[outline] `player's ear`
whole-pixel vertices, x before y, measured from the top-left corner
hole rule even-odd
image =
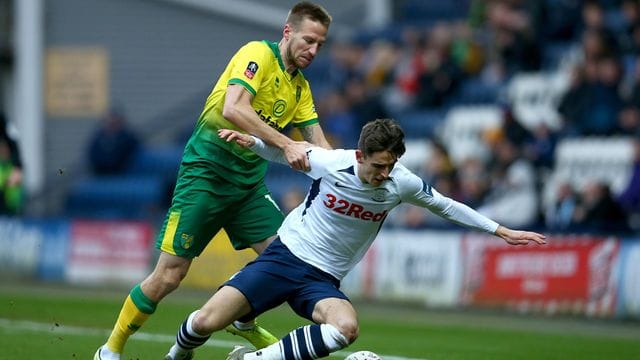
[[[286,24],[285,25],[283,31],[283,38],[288,41],[290,37],[293,30],[292,26],[288,23]]]
[[[356,149],[355,153],[358,163],[362,163],[364,159],[364,155],[362,151],[360,149]]]

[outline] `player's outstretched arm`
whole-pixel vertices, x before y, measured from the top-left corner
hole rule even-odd
[[[505,240],[508,244],[515,245],[526,245],[532,242],[542,245],[546,244],[546,238],[544,235],[534,232],[529,231],[513,230],[501,225],[500,225],[495,232],[495,235]]]
[[[235,142],[241,146],[252,150],[258,155],[266,160],[276,162],[287,165],[288,163],[287,159],[285,158],[282,150],[276,147],[268,145],[262,140],[256,137],[235,130],[225,129],[220,129],[218,132],[218,136],[228,142]]]

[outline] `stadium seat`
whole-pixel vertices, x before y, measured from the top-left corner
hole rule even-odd
[[[569,138],[561,140],[557,146],[555,156],[555,166],[545,183],[543,191],[543,204],[548,205],[554,200],[559,185],[567,182],[571,184],[579,191],[587,183],[594,180],[602,181],[610,186],[612,193],[617,194],[623,191],[630,179],[634,160],[633,155],[633,142],[631,138],[625,137],[586,137],[582,138]]]
[[[70,190],[66,205],[67,215],[86,218],[124,218],[141,219],[154,217],[157,209],[161,209],[165,199],[167,189],[167,185],[162,177],[154,175],[130,175],[126,176],[99,176],[86,178],[75,183]]]
[[[479,105],[475,106],[460,106],[452,108],[447,114],[443,125],[438,132],[441,139],[447,148],[454,164],[458,164],[471,155],[485,159],[488,155],[488,150],[482,139],[483,132],[489,129],[501,127],[502,121],[502,112],[500,106],[490,105]]]
[[[416,171],[426,162],[431,158],[432,151],[431,142],[426,139],[410,139],[405,142],[406,152],[398,161],[411,170]]]
[[[558,72],[554,73],[522,73],[514,76],[507,86],[507,98],[512,106],[515,117],[522,125],[531,130],[536,128],[538,124],[545,123],[551,129],[559,129],[561,125],[560,116],[557,110],[557,106],[563,95],[569,85],[569,75],[564,72]]]
[[[141,175],[148,174],[167,175],[165,176],[175,177],[178,169],[183,151],[183,146],[166,145],[168,146],[148,148],[147,147],[140,149],[129,166],[127,173]]]
[[[473,105],[494,103],[498,99],[501,86],[490,84],[478,77],[474,77],[466,80],[461,83],[460,86],[453,99],[457,105]]]
[[[423,110],[417,110],[404,113],[397,115],[396,118],[402,127],[405,133],[405,136],[409,139],[417,139],[430,137],[434,135],[435,131],[444,121],[446,112],[442,110],[429,110],[425,109]]]

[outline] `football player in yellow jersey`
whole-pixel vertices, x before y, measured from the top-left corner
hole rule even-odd
[[[259,255],[271,242],[284,218],[263,182],[268,162],[234,143],[228,143],[218,137],[217,130],[223,128],[237,129],[255,135],[271,145],[282,149],[291,168],[302,170],[310,169],[305,149],[307,142],[326,148],[330,147],[319,124],[309,85],[300,70],[310,65],[325,41],[332,18],[325,9],[315,3],[301,2],[292,7],[284,25],[282,39],[276,43],[261,41],[251,42],[240,48],[230,61],[208,98],[192,135],[185,148],[171,205],[156,243],[161,252],[155,268],[149,276],[131,290],[122,307],[113,330],[106,343],[96,351],[94,359],[106,360],[119,359],[128,338],[141,327],[163,298],[177,288],[187,273],[193,258],[201,253],[215,234],[222,228],[227,232],[235,249],[253,248]],[[247,318],[247,323],[236,322],[232,331],[247,337],[258,349],[279,340]],[[305,141],[294,141],[280,132],[289,122],[299,129]]]

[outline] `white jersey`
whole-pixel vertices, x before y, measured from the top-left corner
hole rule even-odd
[[[356,159],[355,150],[329,150],[313,146],[307,152],[311,168],[306,174],[314,180],[305,200],[287,216],[278,233],[282,241],[295,256],[341,280],[361,259],[374,240],[390,210],[403,202],[426,208],[438,215],[460,224],[479,230],[494,233],[498,227],[497,223],[481,215],[467,206],[442,195],[401,164],[397,162],[390,174],[390,180],[385,181],[377,187],[362,182],[357,175],[359,165]],[[251,148],[259,155],[269,160],[286,163],[279,149],[268,146],[256,137],[256,144]]]

